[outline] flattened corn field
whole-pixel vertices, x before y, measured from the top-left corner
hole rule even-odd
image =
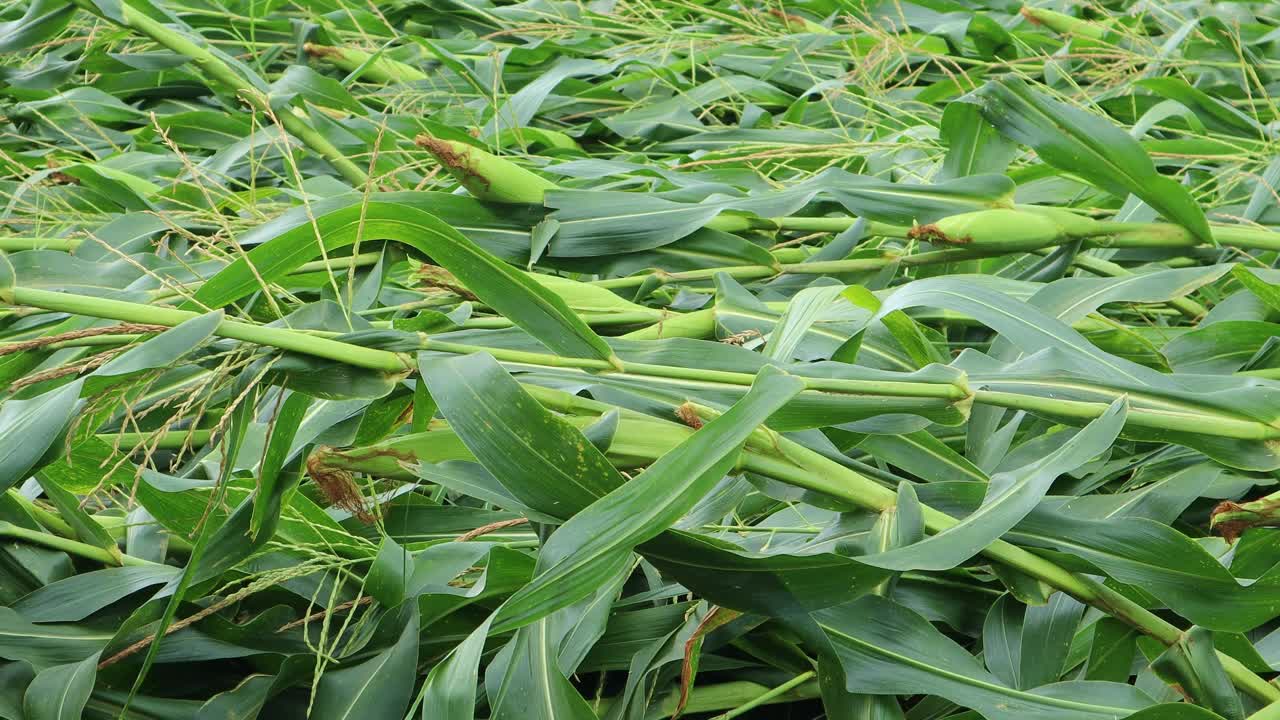
[[[1280,5],[1202,0],[883,0],[8,0],[0,15],[0,720],[138,719],[495,720],[872,720],[1276,720],[1280,715],[1280,339]]]

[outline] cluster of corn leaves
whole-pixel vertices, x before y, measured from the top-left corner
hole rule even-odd
[[[20,0],[0,9],[0,492],[0,718],[665,718],[1271,718],[1280,706],[1280,568],[1270,489],[1280,463],[1279,275],[1280,158],[1274,158],[1280,9],[1267,3],[803,0],[406,0],[399,2]],[[1074,210],[1113,229],[1004,246],[1036,207]],[[965,213],[1018,207],[991,232],[951,247],[920,227]]]

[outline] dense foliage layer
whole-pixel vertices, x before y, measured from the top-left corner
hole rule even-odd
[[[1274,3],[889,0],[401,0],[390,3],[282,0],[18,0],[0,11],[0,551],[0,718],[636,719],[665,717],[1195,719],[1280,718],[1279,501],[1269,498],[1280,457],[1280,168],[1276,147],[1280,9]]]

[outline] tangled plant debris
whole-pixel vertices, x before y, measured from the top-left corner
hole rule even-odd
[[[505,0],[357,3],[32,0],[0,6],[0,719],[422,718],[428,720],[751,718],[1265,720],[1280,717],[1280,492],[1280,160],[1276,156],[1280,8],[1265,2],[1100,2]]]

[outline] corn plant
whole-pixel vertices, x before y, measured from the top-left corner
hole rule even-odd
[[[1280,7],[1260,2],[849,0],[441,0],[363,4],[330,0],[24,0],[0,10],[0,718],[564,720],[743,718],[1266,720],[1280,717],[1280,338],[1280,160],[1276,156]]]

